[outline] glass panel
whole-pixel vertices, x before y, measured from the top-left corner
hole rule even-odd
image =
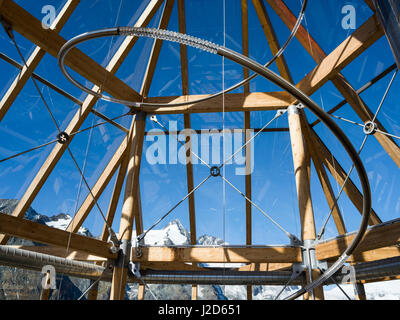
[[[183,114],[147,115],[139,179],[143,225],[146,235],[143,244],[154,246],[245,246],[251,229],[251,246],[292,245],[289,235],[303,238],[288,118],[288,114],[262,108],[250,111],[251,191],[248,201],[251,205],[251,228],[246,226],[246,181],[244,139],[245,114],[240,101],[227,94],[223,99],[215,99],[203,104],[205,110],[190,114],[192,156],[188,166],[185,142],[185,118]],[[32,81],[28,81],[0,124],[0,211],[10,215],[56,144],[58,131],[46,107],[50,109],[61,130],[65,130],[79,110],[79,105],[65,95],[69,94],[83,102],[88,97],[66,79],[61,72],[55,57],[46,54],[36,69],[36,73],[64,91],[64,95],[38,81],[43,102]],[[91,112],[84,120],[69,147],[76,165],[67,150],[60,158],[25,215],[27,219],[65,230],[85,200],[91,196],[86,184],[92,189],[126,136],[126,132]],[[393,70],[359,95],[392,138],[384,141],[390,145],[391,157],[382,145],[382,138],[378,133],[368,137],[360,153],[370,181],[374,210],[383,222],[398,218],[400,210],[399,171],[395,161],[400,137],[400,115],[397,107],[400,77],[395,78],[384,103],[379,107],[394,71]],[[364,0],[350,2],[311,2],[298,35],[314,44],[321,55],[316,62],[298,39],[293,39],[283,55],[295,85],[316,68],[321,61],[373,15]],[[205,0],[201,1],[185,1],[187,34],[219,44],[241,53],[243,44],[241,1]],[[150,1],[96,1],[82,0],[59,35],[67,40],[87,31],[116,26],[133,26]],[[189,47],[187,51],[189,95],[215,94],[239,82],[243,77],[243,67],[227,59]],[[318,85],[311,96],[326,112],[339,105],[331,114],[358,151],[365,140],[364,122],[350,104],[343,102],[343,90],[333,82],[331,74]],[[395,62],[386,38],[382,37],[340,70],[350,85],[357,91]],[[180,97],[183,91],[180,44],[164,40],[149,90],[148,97]],[[115,75],[136,91],[140,93],[154,42],[154,39],[140,38],[123,60]],[[38,299],[40,295],[40,274],[8,267],[0,267],[0,278],[3,284],[0,299]],[[339,236],[339,231],[330,214],[330,208],[318,177],[315,162],[309,163],[310,187],[316,233],[324,229],[323,240]],[[264,65],[273,56],[253,1],[248,1],[249,57]],[[100,237],[118,174],[117,169],[83,223],[79,233],[96,238]],[[307,120],[346,173],[350,171],[352,162],[335,136],[305,107]],[[126,38],[111,37],[92,41],[78,46],[81,51],[105,68]],[[246,286],[207,285],[198,287],[198,299],[247,299]],[[57,289],[49,299],[77,299],[90,285],[90,281],[57,275]],[[133,117],[129,107],[97,100],[94,109],[129,130]],[[360,213],[344,192],[337,203],[348,232],[357,231],[361,220]],[[149,286],[158,299],[191,299],[191,285],[153,285]],[[67,1],[36,1],[18,0],[17,3],[39,20],[47,17],[42,11],[46,5],[53,6],[58,14]],[[290,30],[267,1],[262,1],[281,46],[289,36]],[[378,286],[366,285],[368,297],[397,297],[398,281]],[[19,71],[3,60],[0,64],[0,92],[3,96]],[[282,88],[261,77],[250,81],[250,93],[281,92]],[[274,299],[283,286],[253,286],[253,299]],[[15,47],[4,31],[0,31],[1,52],[17,62],[22,63]],[[118,234],[125,195],[124,182],[111,228]],[[16,33],[16,42],[26,60],[36,46]],[[246,263],[231,263],[227,260],[220,263],[198,263],[201,268],[241,268]],[[175,1],[168,27],[171,31],[179,31],[178,5]],[[327,169],[327,177],[336,198],[340,195],[341,185]],[[326,286],[326,299],[342,299],[344,295],[333,286]],[[302,1],[284,1],[296,20]],[[100,282],[99,299],[109,299],[110,283]],[[148,27],[157,28],[163,13],[163,4],[149,22]],[[128,284],[127,299],[138,299],[138,284]],[[90,87],[93,83],[73,70],[72,75]],[[354,169],[350,177],[355,186],[361,190],[359,178]],[[33,242],[12,238],[9,244],[33,245]],[[193,192],[195,220],[191,220],[191,212],[189,192]],[[231,93],[241,98],[244,90],[241,86]],[[297,286],[287,286],[284,296],[297,290]],[[281,71],[275,62],[269,69],[277,73]],[[196,238],[191,240],[191,227],[195,224]],[[193,171],[193,191],[190,186],[189,170]],[[153,299],[152,293],[146,289],[145,299]],[[6,161],[1,160],[14,155],[18,156]],[[232,112],[226,105],[241,111]]]

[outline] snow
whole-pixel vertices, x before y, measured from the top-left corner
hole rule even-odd
[[[68,215],[63,215],[63,217],[46,222],[46,225],[57,229],[66,230],[72,219],[72,217]],[[78,233],[84,235],[90,235],[90,233],[87,228],[81,227],[80,228],[78,232]]]
[[[366,295],[368,300],[400,300],[400,280],[394,280],[392,281],[387,281],[378,283],[370,283],[364,284]],[[347,300],[347,298],[340,289],[336,286],[326,287],[325,294],[325,300]],[[352,285],[346,284],[341,286],[342,288],[351,299],[355,299],[355,295],[354,290]]]

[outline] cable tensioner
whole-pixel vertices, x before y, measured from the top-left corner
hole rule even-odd
[[[220,168],[218,166],[214,166],[210,168],[210,172],[211,176],[216,177],[220,176],[221,175]]]
[[[57,135],[57,139],[58,143],[63,144],[63,145],[67,143],[70,139],[70,136],[65,132],[61,132]]]
[[[364,134],[369,135],[374,135],[377,131],[377,124],[371,121],[365,122],[363,130]]]

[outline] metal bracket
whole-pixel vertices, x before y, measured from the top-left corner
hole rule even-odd
[[[296,105],[290,105],[287,109],[288,115],[295,114],[299,114],[301,109],[304,109],[304,105],[300,103]]]
[[[107,242],[112,244],[112,246],[110,248],[110,252],[114,254],[118,252],[120,246],[120,242],[117,237],[114,231],[110,228],[109,229],[109,235],[108,240]]]
[[[290,237],[290,242],[291,246],[300,247],[298,246],[303,246],[303,242],[296,237],[295,235],[291,234]]]
[[[63,145],[67,143],[70,139],[70,136],[65,132],[61,132],[57,135],[57,139],[58,143],[63,144]]]
[[[106,261],[104,268],[105,266],[104,273],[110,272],[111,273],[112,273],[115,266],[115,261],[110,259],[108,259],[107,262]]]
[[[122,268],[127,267],[128,263],[130,259],[131,251],[131,241],[129,240],[121,240],[121,243],[119,247],[118,253],[118,257],[116,261],[116,266]]]
[[[292,268],[293,274],[298,275],[300,274],[306,269],[304,265],[300,263],[294,263],[292,266]]]
[[[376,133],[377,129],[377,124],[371,121],[367,121],[364,125],[363,130],[364,134],[369,135],[374,135]]]
[[[279,109],[278,111],[277,109],[276,115],[277,117],[281,116],[287,112],[287,109]]]
[[[315,249],[316,241],[314,240],[304,240],[304,241],[302,249],[302,256],[303,260],[302,264],[305,268],[309,268],[313,270],[316,269],[326,270],[328,269],[328,265],[327,261],[321,261],[316,259],[316,253]]]
[[[139,235],[136,239],[135,250],[135,257],[138,258],[142,257],[143,251],[142,253],[141,247],[144,243],[144,241],[143,237],[140,237],[143,235]]]

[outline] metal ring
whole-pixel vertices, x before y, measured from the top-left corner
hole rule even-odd
[[[126,105],[132,107],[140,108],[141,106],[158,107],[174,107],[190,105],[210,100],[217,97],[230,92],[244,85],[259,75],[256,73],[231,87],[225,90],[201,99],[179,103],[167,104],[153,103],[135,102],[121,99],[117,99],[92,90],[74,79],[66,69],[64,62],[65,58],[69,51],[78,45],[89,40],[105,37],[126,35],[126,30],[141,29],[145,28],[123,27],[118,27],[89,32],[85,33],[74,38],[65,43],[58,54],[58,63],[61,70],[65,77],[76,86],[85,92],[98,98],[99,99]],[[274,61],[282,55],[287,47],[291,42],[298,30],[304,17],[308,2],[308,0],[304,0],[300,13],[290,35],[285,43],[272,59],[265,64],[266,68],[270,66]],[[185,35],[174,32],[175,39],[165,39],[175,41],[188,45],[187,43],[184,43]],[[141,37],[145,35],[137,35]]]
[[[377,124],[371,121],[365,122],[363,130],[364,134],[369,135],[374,135],[376,133],[377,129]]]

